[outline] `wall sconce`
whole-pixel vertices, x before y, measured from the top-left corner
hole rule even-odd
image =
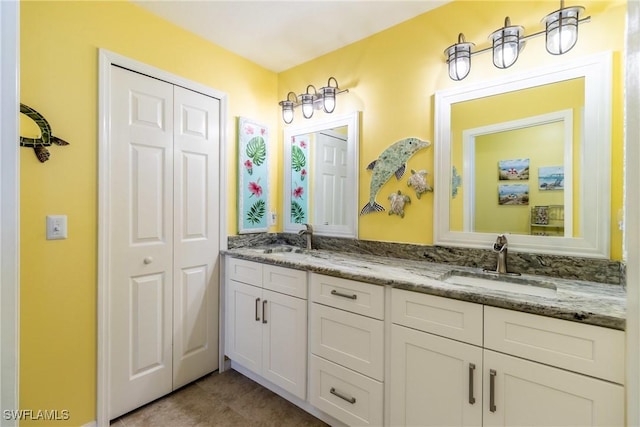
[[[348,92],[348,89],[341,90],[338,86],[338,81],[333,77],[328,78],[327,86],[323,87],[318,90],[312,85],[308,85],[304,94],[297,95],[293,92],[289,92],[286,99],[278,103],[282,108],[282,116],[283,120],[286,124],[290,124],[293,120],[295,107],[302,106],[302,111],[303,117],[308,119],[313,116],[314,110],[322,108],[326,113],[332,113],[336,105],[336,95],[341,93]]]
[[[584,10],[583,6],[564,7],[564,0],[561,0],[559,9],[545,16],[542,21],[545,25],[545,30],[524,37],[524,27],[511,24],[509,16],[505,18],[504,26],[492,33],[489,38],[493,44],[489,47],[472,52],[471,48],[475,44],[466,42],[461,32],[458,37],[458,42],[444,50],[450,78],[457,81],[464,79],[469,73],[471,66],[471,56],[486,52],[491,50],[493,54],[493,62],[496,67],[502,69],[510,67],[517,61],[519,54],[527,40],[544,34],[546,38],[546,49],[550,54],[559,55],[566,53],[574,47],[577,41],[579,24],[589,22],[591,18],[587,17],[580,19],[580,15]]]

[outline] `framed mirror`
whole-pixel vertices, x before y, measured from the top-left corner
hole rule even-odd
[[[609,258],[610,244],[610,208],[612,55],[608,52],[572,61],[563,65],[541,69],[496,81],[440,91],[435,94],[435,198],[434,243],[439,245],[484,248],[491,248],[497,234],[508,234],[509,246],[515,251],[589,257]]]
[[[297,232],[303,228],[305,223],[312,224],[315,234],[328,236],[357,238],[358,222],[358,158],[359,136],[359,112],[329,117],[307,124],[287,127],[284,131],[284,202],[283,211],[285,232]]]

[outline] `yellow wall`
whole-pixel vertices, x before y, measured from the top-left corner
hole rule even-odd
[[[433,94],[438,90],[484,81],[546,65],[565,63],[579,57],[607,50],[614,51],[614,77],[612,151],[612,218],[622,206],[622,80],[621,53],[623,49],[626,6],[625,1],[580,1],[593,21],[581,26],[578,43],[569,53],[558,57],[546,53],[543,37],[529,40],[517,63],[507,70],[499,70],[492,65],[490,53],[474,56],[470,75],[462,83],[449,80],[443,50],[456,41],[459,32],[464,32],[467,40],[475,42],[478,48],[487,47],[487,35],[503,25],[505,16],[510,16],[511,22],[525,27],[527,34],[541,30],[540,19],[559,6],[555,1],[476,1],[455,1],[387,30],[279,74],[278,79],[279,98],[284,99],[288,91],[302,92],[307,84],[324,84],[329,76],[334,76],[343,88],[349,88],[349,93],[337,96],[336,114],[357,110],[362,111],[360,154],[359,206],[363,206],[369,198],[370,173],[365,167],[393,142],[408,136],[416,136],[433,141],[434,129]],[[363,239],[433,244],[433,196],[430,192],[419,200],[413,197],[404,218],[382,214],[370,214],[359,217],[359,237]],[[408,168],[426,169],[432,174],[434,167],[433,146],[417,153],[408,163]],[[622,234],[612,220],[611,229],[612,259],[621,259]],[[406,177],[399,183],[393,177],[381,190],[378,196],[379,202],[398,189],[407,190]],[[293,124],[303,119],[296,117]],[[433,175],[427,178],[433,184]]]
[[[72,418],[55,425],[81,425],[96,418],[96,323],[98,72],[98,48],[103,48],[220,90],[229,95],[228,128],[228,170],[232,187],[236,177],[236,116],[241,115],[260,120],[270,126],[274,135],[278,125],[276,74],[176,27],[128,2],[23,2],[21,8],[21,101],[42,113],[51,124],[54,134],[70,142],[68,147],[51,147],[51,159],[43,165],[38,162],[32,150],[21,148],[21,317],[20,404],[23,409],[68,409]],[[45,241],[45,218],[47,214],[68,214],[69,238],[63,241]],[[228,201],[229,233],[236,233],[235,189],[230,188]],[[277,155],[271,166],[272,182],[276,183]],[[51,425],[51,422],[22,422],[23,425]],[[276,202],[278,194],[273,194],[272,204]]]

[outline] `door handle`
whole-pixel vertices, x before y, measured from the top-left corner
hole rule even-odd
[[[495,395],[495,379],[497,374],[496,370],[492,369],[490,369],[490,399],[489,408],[490,412],[496,412]]]
[[[348,397],[344,395],[337,391],[336,390],[333,386],[330,390],[330,393],[336,396],[341,399],[346,401],[351,404],[355,404],[356,402],[356,398],[354,397]]]
[[[267,300],[264,300],[262,303],[262,323],[265,324],[267,323],[266,314],[266,308]]]
[[[258,308],[259,306],[260,298],[256,298],[255,303],[255,321],[259,321],[261,320],[258,312],[259,308]]]
[[[350,295],[348,294],[341,293],[334,289],[332,290],[331,291],[331,295],[339,296],[342,297],[350,299],[355,300],[357,299],[357,295],[355,294]]]
[[[475,404],[476,398],[475,400],[474,393],[474,372],[476,367],[474,363],[469,363],[469,391],[468,400],[469,404]]]

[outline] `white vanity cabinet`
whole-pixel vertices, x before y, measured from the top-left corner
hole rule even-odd
[[[525,425],[548,426],[611,426],[624,424],[624,389],[622,385],[624,372],[624,333],[619,331],[411,292],[392,289],[392,325],[390,381],[390,425],[477,425],[494,426]]]
[[[305,399],[307,383],[307,291],[306,272],[227,257],[226,270],[226,325],[225,354],[233,361],[261,376],[301,399]]]
[[[392,294],[391,358],[390,377],[390,421],[392,426],[480,426],[482,422],[482,320],[482,305],[459,301],[408,291],[393,289]]]
[[[624,354],[624,332],[615,330],[492,307],[485,306],[484,363],[484,394],[485,398],[483,424],[489,426],[534,425],[543,426],[624,426]]]
[[[309,336],[311,356],[310,354],[309,400],[312,405],[348,425],[364,425],[383,426],[384,387],[384,287],[312,273],[310,277],[310,294],[311,304]]]

